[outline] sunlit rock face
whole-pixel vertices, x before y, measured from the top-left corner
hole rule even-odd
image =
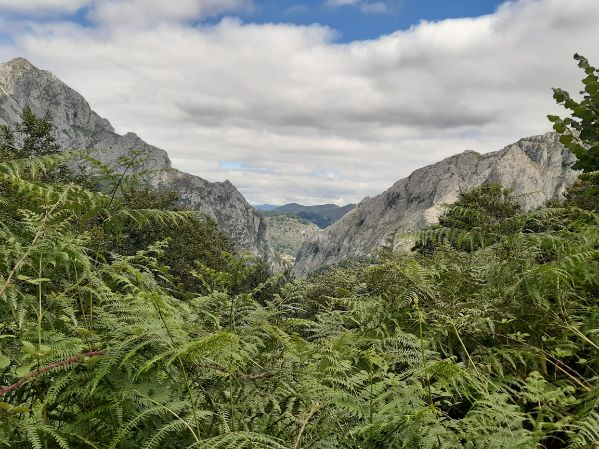
[[[487,183],[499,183],[514,190],[524,208],[528,210],[539,206],[551,199],[559,199],[570,184],[575,180],[577,173],[570,168],[576,160],[559,141],[559,137],[552,132],[544,135],[525,138],[499,151],[485,154],[469,151],[448,158],[418,170],[406,178],[398,181],[385,192],[375,197],[362,200],[357,207],[329,228],[317,233],[304,243],[297,257],[294,272],[298,276],[304,276],[314,270],[337,263],[345,259],[369,255],[397,231],[409,231],[421,229],[435,223],[442,212],[442,205],[456,201],[460,192]]]
[[[155,175],[153,182],[156,187],[176,190],[180,195],[180,200],[183,205],[193,210],[199,211],[215,220],[235,244],[238,250],[260,256],[270,263],[273,268],[277,269],[280,263],[275,260],[275,253],[268,239],[267,226],[266,220],[250,205],[230,181],[212,183],[199,177],[176,170],[169,170]]]
[[[37,68],[22,57],[0,64],[0,123],[10,124],[18,121],[20,112],[27,106],[40,117],[49,111],[57,128],[57,138],[63,149],[98,149],[94,156],[106,163],[116,164],[118,158],[128,154],[132,150],[142,150],[148,156],[144,168],[158,171],[152,175],[151,183],[159,187],[178,190],[181,194],[181,202],[192,209],[203,213],[215,219],[219,226],[232,240],[239,251],[249,252],[274,263],[274,252],[266,237],[266,223],[235,187],[229,181],[212,183],[196,176],[171,169],[171,163],[166,151],[146,143],[134,133],[117,134],[109,121],[95,113],[85,99],[51,73]]]
[[[96,114],[85,99],[78,93],[69,87],[48,71],[40,70],[23,58],[17,58],[0,65],[0,122],[11,123],[18,121],[19,114],[24,107],[30,107],[35,114],[42,116],[49,111],[58,130],[57,139],[64,149],[85,149],[96,148],[103,151],[97,152],[97,157],[104,162],[112,162],[134,149],[144,150],[149,156],[148,166],[152,168],[170,168],[170,161],[166,152],[145,142],[133,133],[128,133],[123,136],[116,134],[110,122]]]

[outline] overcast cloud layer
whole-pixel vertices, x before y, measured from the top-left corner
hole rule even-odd
[[[227,17],[215,25],[192,25],[203,17],[258,6],[249,0],[181,0],[168,2],[149,0],[0,0],[0,32],[10,35],[14,42],[0,45],[1,60],[24,55],[40,68],[48,69],[85,96],[97,113],[109,119],[119,132],[134,131],[145,140],[168,151],[175,167],[213,181],[230,179],[252,203],[346,203],[379,193],[417,168],[470,148],[481,152],[494,151],[525,136],[550,131],[545,115],[559,110],[553,104],[550,87],[557,86],[578,92],[581,75],[571,56],[578,51],[599,65],[599,0],[526,0],[504,4],[494,15],[422,24],[374,40],[341,44],[335,42],[336,31],[317,25],[302,27],[290,24],[253,25]],[[85,5],[90,26],[57,19],[59,12],[70,13]],[[44,9],[53,20],[30,19]],[[30,18],[8,19],[9,14],[25,16],[30,7]],[[350,2],[358,4],[383,2]]]

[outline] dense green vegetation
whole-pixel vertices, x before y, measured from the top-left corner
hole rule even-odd
[[[267,277],[261,264],[250,258],[231,255],[229,243],[205,220],[176,208],[172,193],[148,191],[135,182],[136,176],[106,174],[91,187],[67,176],[53,176],[78,154],[7,154],[0,161],[0,447],[13,448],[373,448],[596,448],[599,440],[599,215],[572,190],[566,202],[524,213],[511,193],[500,186],[484,186],[463,194],[457,203],[449,207],[436,228],[421,232],[412,254],[396,254],[387,247],[373,260],[330,269],[305,280],[288,281],[279,276]],[[177,256],[199,239],[203,241],[177,261]],[[194,219],[205,224],[190,239]],[[584,181],[595,187],[593,170]]]
[[[573,167],[587,173],[597,172],[599,167],[599,72],[595,67],[591,66],[585,57],[575,54],[574,58],[585,75],[582,81],[585,89],[579,93],[582,97],[581,101],[575,101],[568,92],[558,88],[554,88],[554,98],[556,102],[564,106],[572,116],[565,118],[553,115],[547,116],[553,124],[554,128],[561,136],[560,141],[579,159]],[[586,174],[587,179],[591,176]]]

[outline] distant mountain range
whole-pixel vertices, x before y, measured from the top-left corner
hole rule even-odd
[[[312,206],[306,206],[295,203],[291,203],[281,206],[276,206],[267,204],[256,206],[256,209],[269,215],[285,215],[299,218],[306,221],[317,225],[319,228],[324,229],[330,226],[354,208],[356,204],[349,204],[344,206],[340,206],[333,204],[316,205]]]
[[[255,205],[254,208],[258,211],[264,212],[268,212],[280,207],[280,206],[269,204],[262,204],[260,205]]]

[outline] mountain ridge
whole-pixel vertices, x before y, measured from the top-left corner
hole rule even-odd
[[[316,224],[319,228],[323,229],[328,227],[334,223],[355,207],[355,204],[348,204],[344,206],[339,206],[331,203],[327,204],[309,206],[305,206],[294,202],[266,211],[270,214],[279,215],[286,215],[294,217]]]
[[[276,264],[276,257],[267,237],[265,221],[245,199],[241,193],[228,181],[213,183],[196,176],[173,169],[166,151],[145,142],[133,132],[122,135],[117,134],[109,120],[98,115],[81,94],[68,86],[49,71],[39,69],[26,59],[19,57],[0,64],[0,123],[11,124],[19,121],[19,114],[27,106],[38,116],[50,112],[57,131],[56,140],[64,149],[100,149],[93,155],[106,164],[118,165],[117,159],[133,150],[142,150],[149,156],[143,168],[157,171],[152,177],[151,182],[155,187],[178,190],[181,194],[181,202],[193,209],[215,219],[221,230],[230,237],[238,250],[256,255]]]
[[[466,151],[417,170],[405,178],[398,180],[386,191],[374,197],[364,199],[350,212],[330,227],[315,234],[303,244],[299,251],[293,271],[296,276],[302,277],[322,267],[335,264],[349,258],[367,256],[383,244],[387,238],[399,230],[410,231],[421,229],[435,223],[442,212],[443,204],[454,203],[461,191],[486,183],[498,183],[512,189],[520,198],[524,209],[532,209],[551,199],[559,199],[565,190],[576,178],[577,174],[571,167],[575,161],[574,157],[559,141],[559,137],[554,132],[525,138],[498,151],[482,154],[472,151]]]
[[[57,128],[57,141],[63,147],[71,149],[100,149],[96,157],[104,162],[113,163],[120,156],[126,155],[132,148],[143,150],[150,156],[146,167],[153,169],[163,169],[172,168],[167,152],[147,143],[130,131],[122,136],[116,133],[109,120],[99,116],[91,107],[84,97],[64,83],[51,72],[39,69],[25,59],[19,57],[0,64],[0,121],[9,124],[16,122],[23,108],[28,107],[37,115],[43,115],[49,111]]]
[[[525,208],[535,207],[550,199],[559,198],[576,176],[571,167],[575,159],[559,142],[554,133],[522,139],[496,152],[482,154],[472,151],[466,151],[415,171],[406,178],[397,181],[389,189],[377,196],[363,199],[357,206],[350,204],[342,207],[332,204],[305,206],[295,203],[277,207],[271,212],[291,215],[312,222],[325,229],[312,235],[300,248],[293,271],[299,276],[350,257],[360,257],[370,254],[398,229],[413,230],[422,228],[434,223],[442,211],[442,205],[456,200],[460,190],[491,182],[500,183],[522,195]],[[232,240],[238,250],[255,254],[276,264],[276,255],[270,243],[267,222],[229,181],[213,183],[193,175],[173,169],[167,152],[147,143],[133,133],[117,134],[108,120],[95,113],[85,99],[50,72],[38,69],[23,57],[0,64],[0,123],[14,123],[25,106],[40,116],[50,110],[57,128],[57,142],[65,148],[87,149],[102,148],[99,159],[111,164],[133,149],[145,150],[149,156],[147,168],[158,170],[152,181],[154,187],[179,190],[182,204],[215,219],[219,226]]]

